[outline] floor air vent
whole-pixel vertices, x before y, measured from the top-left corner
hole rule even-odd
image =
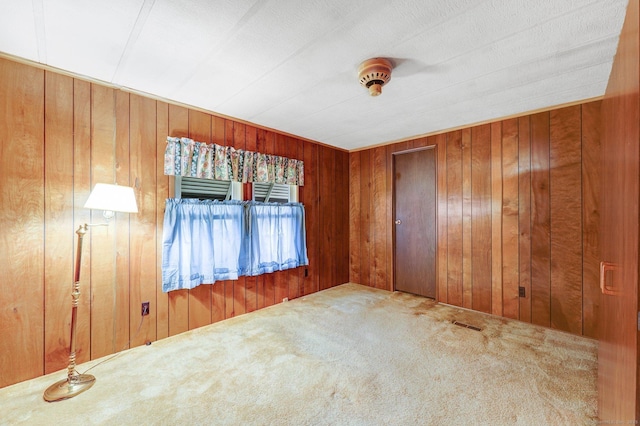
[[[453,320],[455,321],[451,322],[455,325],[473,330],[477,331],[481,331],[482,329],[476,326],[471,325],[467,324],[457,321]]]

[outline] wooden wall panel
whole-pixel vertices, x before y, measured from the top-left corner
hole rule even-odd
[[[438,300],[446,302],[448,298],[447,259],[448,242],[447,237],[448,232],[447,227],[447,164],[446,160],[447,154],[447,137],[444,133],[431,138],[436,146],[437,163],[437,187],[436,191],[437,203],[437,222],[436,226],[437,234],[436,259],[437,277],[437,294]]]
[[[115,220],[111,220],[116,241],[116,264],[115,289],[116,307],[114,315],[114,346],[112,351],[118,351],[128,348],[131,339],[139,328],[131,325],[131,318],[138,318],[140,310],[136,312],[131,301],[131,281],[129,265],[130,257],[130,214],[116,214]],[[130,177],[130,121],[131,117],[130,108],[130,97],[128,93],[117,91],[115,103],[116,127],[115,182],[120,185],[133,186]],[[155,302],[150,309],[156,314],[156,307]]]
[[[371,208],[372,220],[372,227],[371,232],[374,243],[371,253],[370,281],[374,287],[384,289],[388,287],[386,269],[386,254],[387,246],[382,241],[385,236],[386,229],[389,225],[389,221],[386,216],[387,211],[385,202],[374,202]],[[386,175],[382,173],[375,173],[371,181],[372,189],[372,195],[374,200],[384,200],[386,193]],[[373,149],[371,159],[372,170],[386,170],[387,166],[386,147],[382,146]],[[345,220],[339,219],[338,223]]]
[[[582,187],[582,198],[583,208],[582,217],[583,227],[582,231],[583,253],[583,322],[583,335],[593,338],[597,338],[597,326],[601,301],[601,292],[599,287],[600,233],[600,198],[601,194],[600,185],[602,173],[601,166],[601,144],[600,140],[601,128],[601,112],[600,103],[588,103],[582,107]]]
[[[0,386],[31,378],[43,374],[44,358],[44,274],[44,157],[44,71],[8,61],[0,61],[0,119],[0,192],[1,196],[0,227],[0,246],[3,290],[0,294]],[[70,291],[70,285],[65,287]]]
[[[116,232],[112,224],[91,228],[85,237],[89,244],[83,248],[83,252],[91,251],[90,268],[81,272],[83,297],[90,297],[91,303],[91,359],[97,358],[115,352],[117,325],[114,313],[117,309],[116,286]],[[114,89],[92,84],[91,89],[91,189],[98,183],[115,183],[116,145],[116,94]],[[103,211],[91,210],[90,223],[104,222]]]
[[[502,192],[502,230],[501,234],[502,242],[502,272],[501,276],[502,282],[502,299],[495,302],[503,305],[500,315],[515,319],[519,319],[519,295],[518,291],[519,283],[519,194],[518,143],[518,119],[511,119],[503,121],[502,128]]]
[[[551,111],[550,116],[550,183],[551,237],[551,327],[578,334],[582,333],[582,218],[581,207],[582,203],[581,182],[581,108],[580,105]]]
[[[181,333],[185,331],[189,330],[189,291],[185,289],[173,291],[168,293],[169,309],[169,336]],[[189,127],[189,112],[186,108],[173,105],[169,105],[169,129],[168,136],[181,137],[188,137]],[[170,196],[175,196],[172,185],[173,179],[169,179],[169,192]],[[167,144],[163,143],[163,146]]]
[[[74,203],[73,207],[74,223],[72,231],[77,230],[81,224],[90,223],[90,210],[84,209],[83,207],[91,191],[91,156],[86,154],[91,151],[91,84],[87,82],[74,80],[74,151],[73,174],[73,191]],[[90,359],[91,330],[89,321],[78,321],[76,332],[76,348],[84,348],[83,352],[76,349],[78,362],[83,362]],[[91,306],[90,287],[86,280],[81,285],[85,292],[79,299],[78,318],[91,319]],[[90,275],[86,273],[90,268],[91,254],[89,243],[83,248],[82,263],[82,269],[85,279]],[[73,259],[76,259],[77,249],[74,233]],[[70,311],[68,322],[70,327]],[[65,340],[67,347],[69,342]]]
[[[319,220],[318,201],[318,176],[317,172],[318,154],[318,145],[308,142],[304,142],[304,152],[305,184],[302,190],[304,194],[304,198],[307,242],[307,254],[309,261],[309,265],[305,268],[307,275],[304,280],[304,295],[319,291],[319,272],[321,268],[319,264],[319,228],[320,224]]]
[[[595,313],[599,300],[594,259],[597,254],[599,229],[596,225],[599,207],[595,193],[600,174],[594,161],[598,151],[600,101],[539,113],[386,146],[387,154],[434,144],[447,149],[438,153],[438,228],[438,298],[442,302],[589,336],[595,333]],[[379,147],[350,153],[350,194],[352,230],[350,278],[359,277],[361,284],[379,287],[371,277],[380,275],[380,265],[374,260],[383,243],[387,252],[393,254],[393,238],[378,238],[380,234],[393,235],[392,214],[384,232],[377,220],[382,191],[375,189],[384,176],[390,188],[393,184],[393,167],[378,160]],[[392,210],[393,200],[392,191],[382,201]],[[385,272],[390,280],[393,276],[393,263],[389,262]],[[520,286],[525,292],[520,297]]]
[[[140,326],[137,324],[141,314],[141,302],[155,301],[156,267],[156,240],[156,146],[156,101],[132,94],[130,98],[130,141],[131,145],[130,152],[131,182],[135,190],[139,213],[129,215],[131,225],[129,274],[130,272],[130,304],[131,320],[129,324],[131,336],[131,346],[137,346],[156,339],[156,310],[152,308]]]
[[[166,137],[169,133],[169,104],[162,102],[157,102],[156,130],[156,266],[157,270],[161,270],[162,261],[164,212],[166,199],[172,196],[169,186],[169,176],[164,175],[164,148],[166,145]],[[162,291],[162,274],[158,273],[156,277],[156,301],[155,305],[156,317],[156,335],[158,340],[165,338],[169,336],[169,294]]]
[[[447,153],[446,157],[447,165],[447,203],[448,207],[447,216],[447,303],[458,306],[463,306],[463,246],[463,203],[462,180],[462,134],[460,130],[447,134]]]
[[[472,162],[471,159],[471,128],[462,130],[462,179],[463,203],[462,210],[463,214],[462,219],[462,265],[463,287],[463,307],[472,309],[472,298],[473,294],[472,279],[472,240],[471,236],[472,226],[471,171]]]
[[[207,284],[198,286],[189,290],[189,329],[197,328],[211,323],[212,292],[209,283]],[[189,110],[189,138],[199,142],[212,143],[212,138],[211,132],[212,126],[212,117],[208,114],[202,112]]]
[[[322,176],[319,189],[320,203],[320,226],[319,241],[321,245],[319,258],[320,272],[320,289],[330,288],[336,284],[336,261],[334,253],[336,252],[336,213],[335,204],[330,204],[329,200],[335,200],[336,172],[336,154],[334,150],[320,145],[319,150],[319,176]]]
[[[349,203],[347,202],[349,195],[349,153],[342,151],[334,151],[336,158],[336,167],[334,185],[336,193],[335,200],[345,200],[345,202],[337,202],[333,204],[335,211],[335,221],[336,225],[334,231],[335,250],[333,252],[336,258],[336,274],[333,286],[349,282],[349,248],[348,239],[350,234],[349,230],[350,226],[349,219]],[[386,284],[386,245],[381,244],[385,249],[378,253],[380,277],[379,279],[381,288]],[[384,233],[387,227],[383,227],[378,238],[384,238]],[[341,243],[338,236],[342,236],[346,237],[346,243]],[[383,210],[378,213],[383,216],[383,221],[386,216],[386,210]],[[382,154],[384,157],[384,149]]]
[[[360,171],[361,165],[360,160],[360,152],[356,152],[349,155],[350,178],[349,181],[349,200],[350,244],[349,277],[350,282],[358,283],[362,282],[361,277],[362,264],[361,259],[361,249],[354,249],[360,245],[361,226],[362,222],[360,220],[361,209],[360,208],[361,202],[360,191],[361,193]]]
[[[77,342],[78,362],[114,353],[130,345],[138,345],[280,302],[283,297],[299,297],[349,280],[349,153],[262,129],[246,124],[69,77],[0,59],[0,135],[7,142],[0,144],[0,189],[4,203],[0,205],[0,249],[3,253],[3,290],[0,294],[0,387],[67,367],[70,303],[77,228],[82,224],[103,222],[102,212],[82,208],[94,184],[116,182],[135,187],[139,214],[117,214],[108,227],[95,227],[85,236]],[[174,179],[163,175],[163,155],[168,135],[275,153],[305,160],[305,186],[299,191],[307,213],[307,237],[310,265],[288,271],[165,293],[161,290],[162,232],[165,198],[174,196]],[[141,317],[142,301],[151,302],[150,315]]]
[[[549,189],[550,185],[549,162],[549,112],[544,112],[531,116],[531,252],[531,307],[532,322],[539,325],[550,326],[550,301],[551,263],[550,208]]]
[[[530,117],[522,117],[519,119],[518,148],[518,203],[519,237],[518,241],[519,265],[519,287],[522,287],[524,291],[524,297],[519,297],[519,319],[526,322],[531,322],[531,210],[531,155],[530,132]]]
[[[46,72],[45,77],[44,172],[45,206],[44,229],[44,294],[45,312],[49,312],[50,321],[45,323],[45,334],[44,351],[46,355],[44,369],[46,373],[59,370],[68,364],[69,346],[69,331],[71,307],[70,288],[74,278],[74,261],[67,254],[73,252],[75,242],[73,224],[73,168],[68,168],[69,164],[73,164],[74,147],[73,142],[74,120],[73,78]],[[85,350],[82,357],[87,358]]]
[[[370,267],[372,259],[372,232],[371,227],[372,223],[371,216],[371,210],[373,203],[371,189],[372,185],[371,178],[372,171],[371,162],[371,151],[367,150],[360,153],[360,207],[360,224],[359,226],[360,230],[359,243],[354,249],[360,251],[360,259],[362,267],[360,271],[361,280],[358,282],[364,285],[375,286],[371,281]]]
[[[499,316],[503,315],[503,227],[503,177],[502,132],[503,122],[496,122],[491,124],[491,171],[490,175],[491,183],[491,299],[491,313]]]
[[[487,244],[491,239],[491,183],[490,178],[491,174],[491,128],[489,124],[472,128],[471,167],[471,222],[472,236],[471,241],[472,309],[484,312],[491,313],[491,246]]]
[[[637,424],[640,419],[640,356],[640,335],[637,324],[638,300],[639,246],[640,160],[640,1],[629,1],[625,18],[602,106],[601,159],[601,214],[603,231],[600,235],[601,260],[615,265],[615,269],[608,278],[608,285],[614,290],[614,294],[603,294],[601,299],[598,362],[598,419],[601,424]]]

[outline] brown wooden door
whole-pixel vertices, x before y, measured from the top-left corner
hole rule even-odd
[[[602,259],[607,267],[601,276],[602,304],[599,321],[598,387],[599,401],[599,419],[605,423],[634,424],[638,416],[638,356],[637,312],[638,308],[638,245],[639,241],[638,216],[640,161],[639,143],[640,139],[639,117],[639,56],[640,52],[638,24],[639,20],[638,2],[631,1],[629,7],[605,98],[602,105],[603,129],[602,139],[603,177],[601,212],[601,247]]]
[[[428,148],[394,155],[394,227],[395,231],[394,248],[395,267],[394,272],[396,290],[433,298],[436,298],[436,160],[435,147]]]

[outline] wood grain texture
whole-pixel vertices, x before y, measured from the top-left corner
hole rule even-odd
[[[491,128],[489,124],[472,128],[471,167],[471,221],[472,235],[471,239],[472,271],[472,306],[474,310],[490,313],[491,309],[491,201],[491,183],[490,179],[491,161]]]
[[[394,153],[408,150],[408,145],[406,141],[393,144],[387,146],[386,152],[389,169],[386,171],[387,179],[387,200],[386,198],[387,209],[391,222],[387,228],[386,237],[386,241],[388,245],[387,256],[387,264],[389,280],[389,290],[394,291],[396,278],[394,264],[395,266],[395,226],[391,223],[395,220],[396,212],[395,214],[394,197],[395,190],[394,177]]]
[[[551,327],[578,334],[582,333],[582,254],[581,173],[581,105],[550,111],[550,199],[551,221]]]
[[[86,154],[91,151],[91,84],[75,79],[73,88],[74,106],[74,138],[73,147],[74,151],[73,174],[73,212],[74,220],[73,231],[77,230],[81,224],[90,223],[90,210],[83,207],[91,191],[91,156]],[[90,327],[91,309],[91,299],[89,291],[89,286],[85,286],[85,295],[80,297],[78,309],[78,319],[76,333],[76,348],[84,348],[83,352],[76,349],[78,361],[83,362],[90,359],[91,331]],[[81,268],[86,273],[90,269],[91,254],[88,243],[83,249],[82,263]],[[74,233],[73,259],[76,259],[77,247]],[[70,313],[67,322],[70,327]],[[66,293],[71,292],[67,286]],[[67,338],[70,332],[66,332]],[[71,302],[67,298],[67,303]]]
[[[459,130],[447,134],[447,153],[446,157],[447,165],[447,240],[447,303],[458,306],[462,306],[463,282],[463,251],[462,247],[463,235],[463,204],[462,181],[462,134]]]
[[[374,286],[376,284],[371,282],[370,268],[372,256],[372,237],[371,220],[372,216],[371,211],[373,203],[371,191],[372,185],[371,178],[372,174],[371,157],[372,153],[370,149],[360,153],[360,220],[360,230],[359,243],[354,249],[360,251],[360,259],[364,269],[361,270],[359,284],[370,286]]]
[[[437,160],[436,147],[430,147],[396,153],[394,157],[394,178],[395,242],[395,290],[402,291],[436,299],[436,243],[437,231],[436,227],[437,209],[436,189],[437,185]]]
[[[188,290],[176,290],[168,293],[169,309],[169,336],[171,336],[189,330],[189,294]],[[189,112],[186,108],[173,105],[169,105],[169,129],[168,136],[181,137],[188,137],[189,127]],[[174,196],[171,190],[173,179],[170,179],[170,195]]]
[[[599,286],[600,233],[600,202],[601,190],[600,185],[602,172],[601,167],[601,145],[600,141],[601,127],[601,101],[582,105],[582,205],[582,222],[583,262],[582,266],[583,280],[583,335],[593,338],[597,338],[597,326],[601,301],[601,292]]]
[[[361,272],[363,268],[361,260],[361,250],[354,248],[360,245],[361,226],[362,222],[360,219],[361,209],[361,199],[360,195],[361,191],[361,183],[360,179],[361,175],[360,152],[355,152],[349,155],[350,170],[349,189],[349,209],[350,235],[349,243],[350,247],[349,276],[350,282],[357,283],[361,283]],[[388,271],[388,265],[385,266]]]
[[[472,151],[471,142],[471,128],[462,130],[462,215],[462,273],[463,291],[462,295],[463,307],[472,309],[473,286],[472,283],[472,191],[471,185],[472,173],[472,166],[471,155]]]
[[[184,332],[192,328],[276,303],[276,289],[291,298],[320,290],[320,273],[324,274],[324,287],[348,280],[349,246],[348,195],[349,166],[347,153],[324,146],[319,156],[319,145],[208,114],[27,66],[0,58],[0,115],[0,135],[13,142],[2,144],[0,188],[7,203],[0,207],[0,218],[4,231],[0,237],[0,247],[10,254],[2,267],[9,286],[0,296],[0,348],[12,357],[0,357],[0,387],[65,367],[67,360],[70,314],[69,304],[76,239],[75,231],[81,224],[102,222],[102,212],[82,208],[94,184],[100,182],[134,186],[140,212],[134,215],[118,213],[108,227],[92,228],[84,242],[77,341],[79,362],[110,354],[127,347],[130,337],[132,346]],[[309,273],[305,278],[304,269],[202,286],[190,294],[185,290],[163,293],[161,287],[162,240],[165,198],[174,196],[174,179],[163,175],[163,157],[167,135],[250,148],[262,144],[263,152],[276,153],[275,135],[279,135],[279,154],[305,160],[306,184],[300,195],[307,209]],[[141,301],[151,302],[150,316],[140,316]],[[27,149],[29,156],[19,155]]]
[[[72,95],[60,93],[61,98],[73,99],[73,156],[72,171],[73,225],[70,236],[81,223],[101,221],[101,212],[91,213],[82,207],[94,182],[126,179],[126,155],[129,161],[129,183],[136,186],[145,212],[129,217],[130,254],[126,256],[122,215],[107,229],[92,231],[83,252],[83,277],[78,342],[86,359],[118,350],[126,332],[138,331],[140,300],[147,296],[152,303],[152,315],[145,318],[136,344],[189,330],[190,311],[188,291],[159,292],[161,219],[164,194],[173,195],[173,180],[159,171],[166,136],[189,136],[189,109],[137,96],[127,111],[124,100],[136,96],[73,78]],[[15,163],[6,159],[15,157],[14,145],[2,144],[0,192],[18,183],[21,191],[35,199],[4,195],[21,209],[2,206],[0,216],[5,231],[0,241],[14,253],[12,231],[25,228],[30,266],[34,255],[40,265],[26,273],[24,267],[27,259],[15,253],[3,265],[8,282],[29,282],[39,302],[34,305],[12,286],[0,296],[0,348],[20,357],[0,357],[0,387],[43,373],[47,360],[57,357],[48,350],[56,344],[42,327],[58,321],[44,308],[45,290],[46,235],[45,220],[58,220],[53,211],[45,209],[47,182],[65,178],[53,169],[45,170],[45,120],[49,121],[48,131],[57,132],[52,117],[67,114],[54,101],[45,112],[45,72],[3,59],[0,63],[1,112],[0,133],[7,140],[25,141],[34,155]],[[390,288],[393,282],[393,227],[375,225],[380,216],[393,218],[391,153],[429,144],[429,138],[386,145],[384,162],[369,149],[358,153],[363,164],[357,169],[345,160],[353,155],[329,147],[285,138],[284,155],[300,155],[305,159],[306,183],[301,195],[307,209],[307,237],[310,261],[308,277],[301,278],[302,269],[297,271],[299,295],[340,283],[342,274],[372,277],[371,261],[386,252],[373,274],[375,286],[384,274]],[[519,283],[532,289],[519,303],[521,320],[543,319],[551,320],[551,249],[549,179],[549,113],[519,118],[518,149],[518,223]],[[471,224],[472,181],[471,128],[446,134],[447,266],[447,302],[470,307],[474,296],[471,246],[477,236]],[[582,296],[584,334],[589,328],[587,306],[596,303],[587,283],[587,252],[595,248],[587,234],[589,215],[596,209],[586,197],[592,183],[584,178],[590,167],[586,152],[598,133],[584,105],[581,119],[583,160],[581,193],[583,229]],[[234,298],[234,284],[230,281],[208,286],[210,302],[204,315],[214,321],[235,315],[234,302],[251,311],[254,292],[245,282],[245,298]],[[276,290],[285,284],[289,296],[290,282],[279,274],[268,274],[256,280],[256,309],[276,303]],[[210,115],[212,138],[233,145],[235,121]],[[337,231],[338,221],[346,217],[352,191],[359,195],[360,211],[356,216],[360,230],[354,232],[350,222],[344,236]],[[346,255],[337,255],[337,247],[360,253],[360,269],[341,261]],[[276,132],[263,130],[265,151],[274,151]],[[129,294],[120,283],[125,272],[129,271]],[[140,239],[142,234],[152,236],[148,244]],[[380,170],[374,169],[375,162],[388,164]],[[373,210],[375,201],[384,205],[384,209]],[[481,172],[490,175],[492,164]],[[124,306],[128,314],[115,314]],[[335,188],[345,182],[343,193]],[[525,135],[532,135],[527,148]],[[356,246],[349,240],[357,234]],[[73,262],[73,252],[64,261]],[[34,171],[23,177],[25,169]],[[374,192],[384,199],[375,200]],[[246,136],[254,130],[245,128]],[[68,332],[58,339],[68,339]],[[127,134],[130,146],[126,153]],[[354,179],[360,180],[357,191]]]
[[[446,252],[438,251],[438,277],[446,272],[446,291],[438,287],[441,301],[455,305],[477,309],[478,302],[493,314],[551,326],[551,249],[552,241],[550,188],[563,184],[563,178],[551,180],[550,135],[552,130],[557,143],[579,144],[584,152],[599,136],[596,113],[598,102],[581,105],[592,113],[580,115],[582,136],[577,138],[563,132],[564,120],[550,121],[550,112],[497,121],[484,126],[484,136],[479,137],[477,127],[385,146],[387,156],[410,149],[446,142],[446,153],[438,152],[438,177],[444,177],[445,182],[438,181],[438,208],[447,211],[444,220],[438,215],[438,241],[446,240]],[[382,174],[390,183],[395,173],[389,162],[385,168],[378,159],[377,148],[350,153],[350,197],[352,229],[350,237],[350,275],[360,277],[361,283],[378,287],[375,281],[381,265],[371,266],[379,245],[386,244],[387,253],[394,253],[395,226],[389,224],[381,230],[376,218],[380,191],[375,191]],[[582,292],[582,300],[572,300],[572,320],[581,324],[587,334],[587,313],[575,305],[589,306],[597,302],[599,295],[589,289],[586,277],[578,283]],[[599,201],[588,201],[585,193],[598,179],[595,173],[593,179],[570,184],[578,191],[573,208],[582,217],[595,214]],[[584,154],[582,158],[575,151],[567,157],[574,165],[579,164],[584,175],[592,167]],[[584,237],[582,244],[571,246],[585,256],[588,251],[595,253],[597,244]],[[386,204],[393,222],[395,217],[393,193],[387,191]],[[392,258],[386,265],[386,274],[392,280],[396,273]],[[559,266],[567,262],[556,256]],[[524,291],[525,296],[519,297],[520,286]],[[486,280],[479,284],[471,279]],[[440,197],[445,194],[444,207]],[[580,264],[584,270],[584,259]]]
[[[318,198],[318,177],[317,173],[318,151],[318,146],[309,142],[304,142],[304,157],[305,175],[304,198],[307,244],[307,254],[309,261],[309,265],[305,268],[308,272],[304,280],[304,295],[310,294],[319,290],[319,244],[318,237],[320,222],[319,223]]]
[[[349,193],[348,189],[349,175],[349,158],[348,153],[341,151],[335,151],[336,161],[336,168],[334,184],[336,189],[335,198],[336,202],[332,204],[336,210],[335,215],[336,225],[334,232],[335,249],[333,252],[337,258],[336,267],[336,276],[334,285],[339,285],[349,282],[349,230],[350,226],[349,217],[349,205],[348,201]],[[380,265],[386,264],[386,249],[380,251],[384,253],[379,259],[379,269],[382,281],[386,284],[386,269]],[[378,238],[384,238],[385,227],[383,228]],[[386,209],[381,209],[380,214],[386,214]],[[380,198],[384,199],[382,193]]]
[[[518,209],[519,231],[518,249],[519,257],[519,286],[524,289],[525,296],[519,299],[519,320],[526,322],[531,322],[531,210],[531,167],[530,116],[519,118],[518,163]]]
[[[502,281],[502,300],[496,303],[501,303],[503,306],[501,315],[508,318],[519,319],[519,295],[518,291],[519,283],[519,191],[518,147],[519,130],[517,118],[503,121],[502,130],[502,177],[503,181],[502,188]]]
[[[638,308],[638,222],[640,146],[640,77],[640,13],[638,1],[630,1],[628,7],[602,108],[602,178],[601,225],[603,230],[601,244],[601,260],[614,263],[617,267],[610,278],[610,284],[618,294],[603,295],[600,313],[600,322],[598,364],[598,419],[604,423],[635,423],[640,417],[639,388],[639,373],[637,316]]]
[[[550,208],[549,189],[550,185],[549,162],[549,112],[543,112],[531,116],[531,309],[532,323],[550,327],[551,279],[551,261]]]
[[[320,206],[320,235],[319,239],[320,245],[320,289],[328,288],[336,285],[336,259],[332,254],[336,252],[337,242],[335,230],[336,230],[336,211],[334,202],[336,201],[334,189],[336,185],[336,155],[335,151],[327,147],[319,146],[319,175],[323,179],[319,182]],[[348,235],[341,237],[348,241]]]
[[[64,368],[68,363],[69,350],[70,300],[70,285],[73,281],[74,273],[74,261],[67,255],[74,251],[73,204],[73,167],[68,166],[73,163],[74,146],[73,142],[74,120],[73,78],[49,72],[45,72],[44,171],[44,311],[49,313],[45,328],[44,353],[46,354],[44,369],[46,374]],[[83,358],[87,358],[88,350],[82,350]]]
[[[389,226],[389,220],[386,215],[387,212],[385,200],[386,192],[386,175],[383,173],[374,173],[372,181],[372,191],[374,202],[371,210],[372,216],[372,234],[374,243],[371,255],[370,282],[377,288],[383,289],[388,287],[386,265],[386,253],[387,247],[385,243],[386,239],[386,227]],[[378,147],[373,149],[372,154],[372,170],[386,170],[388,166],[386,162],[386,151],[385,147]]]
[[[0,135],[3,141],[0,145],[0,190],[2,202],[0,244],[0,252],[12,255],[2,256],[1,263],[5,285],[0,295],[0,387],[43,374],[44,360],[44,289],[43,285],[44,249],[44,105],[44,71],[4,60],[0,60],[0,118]]]
[[[115,324],[114,331],[114,346],[113,351],[118,351],[129,347],[130,340],[137,330],[130,326],[132,319],[140,319],[140,310],[134,311],[130,298],[131,291],[130,272],[130,214],[118,214],[112,224],[116,240],[116,276],[115,289],[116,307],[114,317]],[[115,182],[120,185],[133,186],[130,177],[130,97],[128,93],[121,91],[116,91],[115,107],[116,121],[116,153]],[[155,302],[150,309],[157,314]]]
[[[156,211],[156,136],[155,132],[156,102],[150,99],[131,94],[130,99],[131,126],[130,131],[130,156],[131,178],[135,188],[138,213],[130,215],[131,230],[130,241],[130,301],[131,321],[129,325],[131,332],[131,348],[156,339],[156,310],[151,306],[149,315],[141,318],[141,302],[155,301],[156,265],[155,241]],[[127,216],[126,212],[117,214]]]
[[[162,273],[163,227],[166,199],[171,197],[169,185],[169,176],[164,175],[164,150],[166,146],[166,138],[169,133],[169,105],[164,102],[157,102],[156,131],[156,272],[156,335],[158,340],[169,337],[169,294],[162,291]]]
[[[64,213],[73,209],[73,170],[67,166],[73,163],[73,79],[53,73],[45,72],[44,137],[44,290],[44,312],[50,312],[50,321],[45,323],[44,353],[46,354],[44,369],[46,374],[66,367],[69,359],[69,327],[71,306],[69,283],[73,282],[73,264],[70,260],[68,254],[74,251],[73,217]],[[86,349],[82,354],[84,358],[88,358]]]
[[[502,145],[502,122],[491,123],[491,162],[492,166],[490,171],[491,185],[491,293],[492,299],[491,306],[492,308],[491,313],[499,316],[503,315],[503,253],[502,249],[503,241],[503,228],[502,224],[503,214],[503,168]]]
[[[447,235],[447,217],[448,213],[447,204],[447,138],[446,134],[441,134],[428,139],[436,146],[436,156],[437,186],[436,190],[437,208],[436,230],[437,238],[436,268],[437,296],[438,301],[446,302],[448,298],[447,263],[447,248],[448,244]]]
[[[91,359],[115,352],[117,325],[114,313],[117,309],[116,287],[117,283],[116,268],[116,233],[112,226],[92,228],[89,232],[88,245],[83,248],[84,253],[91,250],[91,260],[90,267],[81,273],[81,287],[85,297],[91,298]],[[90,152],[92,173],[91,174],[91,189],[98,183],[115,183],[116,143],[115,89],[92,84],[91,103],[91,148]],[[102,211],[92,210],[90,223],[103,223]]]

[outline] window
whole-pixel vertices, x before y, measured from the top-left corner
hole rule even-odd
[[[242,184],[238,182],[206,179],[190,177],[175,176],[175,198],[189,198],[205,200],[242,200]]]
[[[253,183],[253,194],[252,198],[254,201],[283,203],[296,202],[298,201],[298,186],[294,185],[279,184],[273,183]]]

